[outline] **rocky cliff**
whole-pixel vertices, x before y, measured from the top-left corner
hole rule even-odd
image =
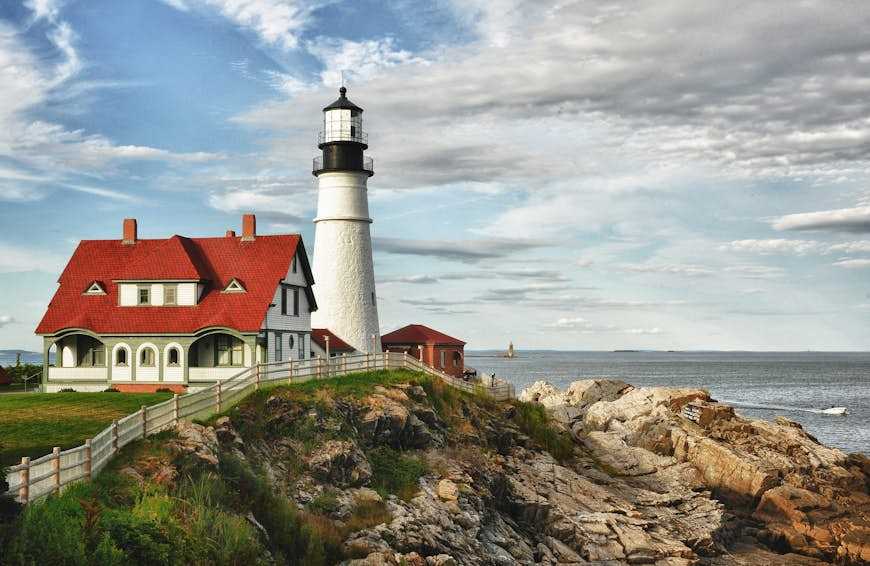
[[[789,420],[774,423],[746,420],[697,389],[638,388],[616,381],[581,381],[563,392],[542,381],[526,391],[518,402],[501,404],[456,392],[420,376],[354,390],[310,390],[304,395],[291,388],[260,395],[207,427],[188,423],[179,429],[177,448],[198,458],[204,466],[219,469],[221,459],[236,458],[263,474],[274,491],[289,499],[300,511],[330,524],[340,539],[341,555],[347,564],[485,565],[506,564],[769,564],[866,563],[870,558],[868,459],[824,447]],[[684,416],[687,403],[694,421]],[[542,405],[553,419],[548,424]]]

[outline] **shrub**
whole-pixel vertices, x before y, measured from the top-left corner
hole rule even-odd
[[[322,514],[326,515],[331,514],[338,510],[339,506],[339,501],[333,495],[327,494],[321,494],[314,498],[308,505],[308,510],[314,513]]]
[[[533,402],[522,402],[518,401],[515,403],[516,409],[516,420],[521,431],[534,439],[557,460],[562,462],[572,457],[574,449],[573,441],[568,437],[554,430],[549,423],[549,418],[543,405]]]
[[[372,486],[383,498],[392,493],[405,500],[414,496],[419,490],[419,480],[426,472],[425,466],[418,460],[387,447],[381,447],[369,452],[367,456],[372,469]]]
[[[389,522],[392,518],[386,505],[383,501],[371,500],[363,500],[357,499],[353,513],[346,523],[347,527],[351,532],[369,528],[379,524]]]
[[[162,387],[155,390],[158,393],[173,393],[173,390],[167,387]]]
[[[117,389],[113,387],[111,387],[104,389],[103,392],[108,393],[120,393],[120,390]]]
[[[60,393],[74,393],[77,391],[73,388],[63,388],[58,391]]]

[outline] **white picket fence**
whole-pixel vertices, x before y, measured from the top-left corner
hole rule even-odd
[[[452,387],[470,392],[479,392],[490,396],[497,400],[507,400],[515,397],[514,385],[501,381],[485,386],[477,382],[455,378],[403,353],[383,353],[346,356],[261,364],[245,369],[228,379],[192,393],[177,395],[167,401],[151,406],[144,406],[138,411],[114,422],[101,432],[80,446],[62,451],[57,447],[49,454],[33,460],[25,456],[19,465],[10,467],[7,476],[10,492],[16,494],[17,501],[26,504],[50,493],[58,492],[67,484],[81,480],[88,480],[102,469],[121,448],[134,441],[173,425],[181,418],[204,418],[227,409],[264,384],[286,383],[290,384],[372,370],[404,368],[425,373],[439,378]]]

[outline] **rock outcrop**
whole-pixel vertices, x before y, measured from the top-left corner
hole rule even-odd
[[[754,533],[758,540],[779,551],[793,552],[815,559],[856,564],[870,562],[870,502],[866,458],[856,455],[849,457],[838,450],[821,445],[795,422],[780,418],[774,423],[743,418],[731,408],[712,401],[704,390],[666,388],[626,388],[623,382],[591,380],[574,383],[566,392],[560,393],[548,383],[539,382],[523,393],[524,398],[541,400],[559,422],[572,430],[573,436],[619,475],[641,479],[689,464],[696,474],[693,479],[683,474],[676,484],[710,489],[714,497],[726,503],[732,510],[762,524]],[[575,391],[615,391],[617,396],[578,396]]]
[[[256,465],[276,489],[308,513],[315,512],[344,531],[342,543],[348,565],[412,564],[421,566],[542,564],[775,565],[838,563],[859,564],[868,562],[868,459],[821,446],[792,421],[773,423],[746,420],[699,389],[637,388],[620,381],[590,380],[576,382],[564,393],[541,381],[522,393],[521,401],[542,403],[552,417],[551,425],[572,439],[575,452],[555,458],[521,419],[528,405],[487,403],[453,392],[448,399],[433,399],[418,385],[377,386],[359,395],[301,401],[293,395],[276,393],[264,400],[262,412],[243,406],[211,428],[187,424],[180,426],[178,448],[208,465],[227,451]],[[375,453],[421,462],[425,470],[409,494],[399,497],[383,489],[384,462],[375,470]],[[381,507],[385,515],[366,526],[349,528],[360,505]]]

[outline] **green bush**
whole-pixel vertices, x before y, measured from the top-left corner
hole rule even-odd
[[[381,447],[367,453],[367,457],[372,469],[372,486],[383,498],[392,493],[405,500],[414,496],[419,490],[419,480],[426,472],[425,466],[417,459],[403,454],[388,447]]]
[[[534,439],[555,458],[562,463],[572,457],[574,449],[573,440],[553,429],[550,425],[549,418],[543,405],[538,403],[517,401],[515,405],[517,423],[521,431]]]
[[[73,388],[63,388],[58,391],[60,393],[73,393],[78,392]]]
[[[103,392],[108,393],[120,393],[120,390],[117,389],[113,387],[111,387],[104,389]]]
[[[314,513],[328,515],[333,513],[339,509],[339,502],[335,496],[328,494],[321,494],[314,498],[307,506],[308,510]]]

